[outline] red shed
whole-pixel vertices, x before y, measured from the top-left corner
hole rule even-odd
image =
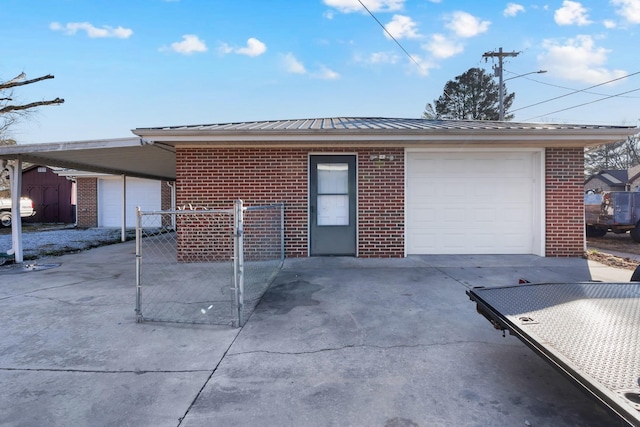
[[[22,196],[32,198],[36,212],[34,216],[27,218],[23,218],[23,222],[52,223],[75,223],[75,202],[72,198],[73,192],[73,182],[54,173],[50,167],[39,165],[33,165],[23,170]]]

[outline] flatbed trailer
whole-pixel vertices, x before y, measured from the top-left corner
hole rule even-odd
[[[484,316],[498,329],[514,335],[578,386],[597,400],[623,421],[633,426],[640,427],[640,283],[635,282],[627,283],[582,282],[578,283],[527,283],[511,286],[489,287],[475,287],[467,291],[467,295],[477,304],[477,311]]]

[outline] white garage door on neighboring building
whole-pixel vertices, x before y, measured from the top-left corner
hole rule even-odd
[[[140,206],[143,211],[161,210],[161,181],[133,178],[126,178],[126,191],[127,195],[126,200],[126,222],[127,228],[134,228],[136,223],[136,207]],[[101,227],[122,227],[122,177],[115,177],[111,178],[98,178],[98,225]]]
[[[464,152],[406,151],[406,248],[407,254],[534,254],[543,255],[542,240],[542,199],[541,170],[542,154],[538,150],[510,152],[498,151]]]

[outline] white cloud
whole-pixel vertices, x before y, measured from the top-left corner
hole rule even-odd
[[[234,50],[231,46],[226,43],[220,43],[217,50],[220,54],[228,54],[233,52]]]
[[[287,72],[295,74],[306,74],[307,71],[303,63],[298,60],[292,53],[289,53],[281,55],[282,62]]]
[[[595,46],[593,38],[588,35],[579,35],[576,37],[568,40],[563,44],[555,40],[548,39],[543,41],[543,46],[546,50],[546,53],[539,55],[538,59],[541,66],[558,77],[593,84],[602,83],[628,74],[623,70],[612,70],[606,68],[607,56],[610,51],[604,48]]]
[[[513,17],[517,15],[518,13],[525,12],[525,9],[522,5],[514,3],[508,3],[506,7],[503,12],[504,17]]]
[[[312,77],[325,80],[334,80],[340,78],[340,74],[322,65],[318,71],[311,74]]]
[[[119,26],[115,28],[108,26],[103,26],[100,28],[96,27],[88,22],[73,22],[65,24],[64,26],[57,22],[52,22],[49,26],[50,29],[56,31],[62,31],[68,35],[74,35],[79,31],[85,31],[88,37],[93,38],[121,38],[125,39],[130,37],[133,33],[133,30]]]
[[[634,24],[640,23],[640,0],[611,0],[611,4],[613,4],[616,8],[616,13],[620,15],[628,22]]]
[[[563,0],[563,6],[555,11],[554,16],[555,22],[559,25],[576,25],[581,26],[588,25],[592,23],[588,16],[587,10],[581,3],[569,0]]]
[[[447,21],[445,25],[448,29],[452,30],[458,37],[468,38],[476,36],[487,31],[490,25],[490,21],[482,21],[467,12],[459,11],[454,12],[446,18]]]
[[[267,47],[264,43],[257,39],[252,37],[247,40],[247,45],[244,47],[235,48],[226,43],[221,43],[218,48],[218,52],[223,55],[233,53],[241,55],[245,55],[253,57],[261,55],[267,51]]]
[[[390,12],[400,10],[402,9],[405,2],[405,0],[362,0],[362,3],[372,12]],[[330,7],[332,7],[343,13],[362,12],[366,13],[366,11],[358,0],[323,0],[324,4]]]
[[[207,47],[204,41],[200,39],[197,35],[189,34],[182,36],[183,41],[179,42],[175,42],[171,44],[171,50],[178,53],[188,55],[195,53],[207,51]]]
[[[617,27],[617,23],[615,21],[611,20],[604,20],[603,23],[604,27],[608,29],[612,29]]]
[[[433,34],[430,41],[421,47],[431,53],[431,55],[437,58],[443,59],[451,57],[459,53],[463,52],[464,48],[462,44],[455,41],[456,40],[449,39],[445,36],[441,34]]]
[[[409,17],[401,15],[394,15],[392,19],[389,23],[385,25],[386,30],[396,39],[405,39],[403,38],[412,39],[419,38],[420,36],[416,29],[416,23]],[[390,38],[388,33],[384,32],[385,37]]]
[[[267,48],[265,44],[259,40],[255,38],[249,38],[247,41],[247,46],[234,50],[238,54],[245,55],[253,57],[261,55],[266,52]]]
[[[340,78],[340,74],[323,65],[321,65],[317,71],[311,72],[306,68],[302,62],[297,59],[293,53],[290,52],[285,54],[280,54],[281,62],[286,72],[293,74],[307,75],[307,76],[318,79],[331,80]]]
[[[391,52],[375,52],[370,54],[367,60],[367,62],[374,64],[395,64],[399,62],[399,55]]]

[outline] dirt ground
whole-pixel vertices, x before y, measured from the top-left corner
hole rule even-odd
[[[633,255],[637,255],[640,259],[640,244],[633,241],[628,233],[620,234],[616,234],[609,232],[603,237],[587,237],[587,258],[610,266],[634,270],[640,263],[640,262],[630,257],[612,255],[609,251],[618,252]]]

